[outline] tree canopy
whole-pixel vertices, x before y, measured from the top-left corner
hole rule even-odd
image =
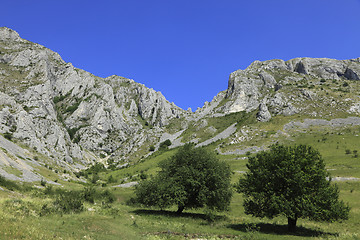
[[[196,148],[191,144],[186,144],[172,157],[160,163],[160,170],[156,176],[151,179],[143,181],[135,188],[136,201],[147,206],[154,206],[163,209],[175,205],[178,207],[178,214],[187,208],[196,208],[207,207],[211,209],[222,211],[227,209],[230,203],[232,193],[230,181],[231,173],[229,166],[224,162],[219,161],[214,153],[205,150],[201,148]]]
[[[244,203],[245,213],[258,217],[265,217],[272,218],[279,215],[283,215],[288,218],[288,228],[293,232],[296,228],[296,223],[299,218],[307,218],[319,221],[333,221],[343,219],[347,219],[350,209],[343,201],[339,201],[339,191],[336,185],[332,184],[330,175],[326,170],[323,160],[319,152],[310,146],[304,145],[293,146],[273,145],[269,151],[260,152],[253,157],[249,157],[249,161],[247,165],[248,171],[244,177],[239,180],[238,191],[244,194]]]

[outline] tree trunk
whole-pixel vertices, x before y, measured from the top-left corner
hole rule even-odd
[[[178,206],[177,214],[181,214],[183,212],[184,208],[184,206]]]
[[[295,232],[296,230],[296,226],[297,218],[292,218],[288,217],[288,230],[292,232]]]

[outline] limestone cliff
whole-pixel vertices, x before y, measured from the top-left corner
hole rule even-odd
[[[58,54],[42,46],[23,39],[14,31],[3,27],[0,32],[0,133],[9,133],[15,138],[29,147],[52,158],[60,163],[79,161],[85,164],[95,160],[100,153],[104,156],[110,155],[123,156],[116,160],[126,160],[131,154],[135,154],[141,147],[157,142],[161,132],[161,127],[167,124],[170,119],[180,117],[186,112],[173,104],[167,101],[162,94],[132,80],[117,76],[111,76],[104,79],[72,66],[72,64],[64,62]]]
[[[322,116],[335,114],[336,108],[331,114],[330,112],[322,114],[319,108],[324,104],[336,104],[339,111],[352,112],[357,111],[359,103],[358,95],[354,86],[360,79],[360,58],[348,60],[340,60],[321,58],[296,58],[285,62],[282,60],[256,61],[244,70],[238,70],[230,74],[227,90],[216,96],[212,102],[205,104],[203,108],[198,110],[199,114],[202,112],[209,114],[225,114],[243,111],[249,112],[259,110],[258,116],[258,120],[263,121],[267,121],[271,118],[270,114],[275,115],[281,114],[286,116],[298,113]],[[353,93],[346,101],[331,94],[336,92]]]

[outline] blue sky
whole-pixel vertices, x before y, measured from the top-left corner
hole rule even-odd
[[[215,0],[104,0],[100,1],[82,0],[64,0],[60,1],[38,0],[4,0],[1,4],[0,26],[6,26],[15,30],[25,39],[39,43],[59,53],[65,61],[72,62],[74,66],[83,69],[101,77],[106,77],[114,74],[133,79],[163,93],[168,100],[185,109],[201,107],[205,101],[210,101],[218,92],[226,89],[229,74],[238,69],[244,69],[255,60],[283,59],[287,60],[297,57],[324,57],[340,59],[360,58],[360,0]]]

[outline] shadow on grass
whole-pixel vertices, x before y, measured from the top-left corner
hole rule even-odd
[[[196,219],[209,220],[209,216],[205,214],[198,213],[194,213],[184,212],[180,214],[174,211],[162,210],[151,210],[140,209],[132,211],[134,214],[141,215],[148,215],[159,216],[174,217],[189,218]],[[217,215],[215,215],[213,220],[221,220],[225,218],[225,216]]]
[[[261,233],[279,235],[289,235],[307,237],[318,237],[322,236],[327,235],[337,236],[338,234],[331,233],[327,232],[324,232],[320,230],[316,230],[299,226],[297,227],[295,232],[288,231],[288,226],[286,225],[282,225],[263,223],[259,223],[255,224],[232,224],[227,226],[232,229],[244,232],[257,231]]]

